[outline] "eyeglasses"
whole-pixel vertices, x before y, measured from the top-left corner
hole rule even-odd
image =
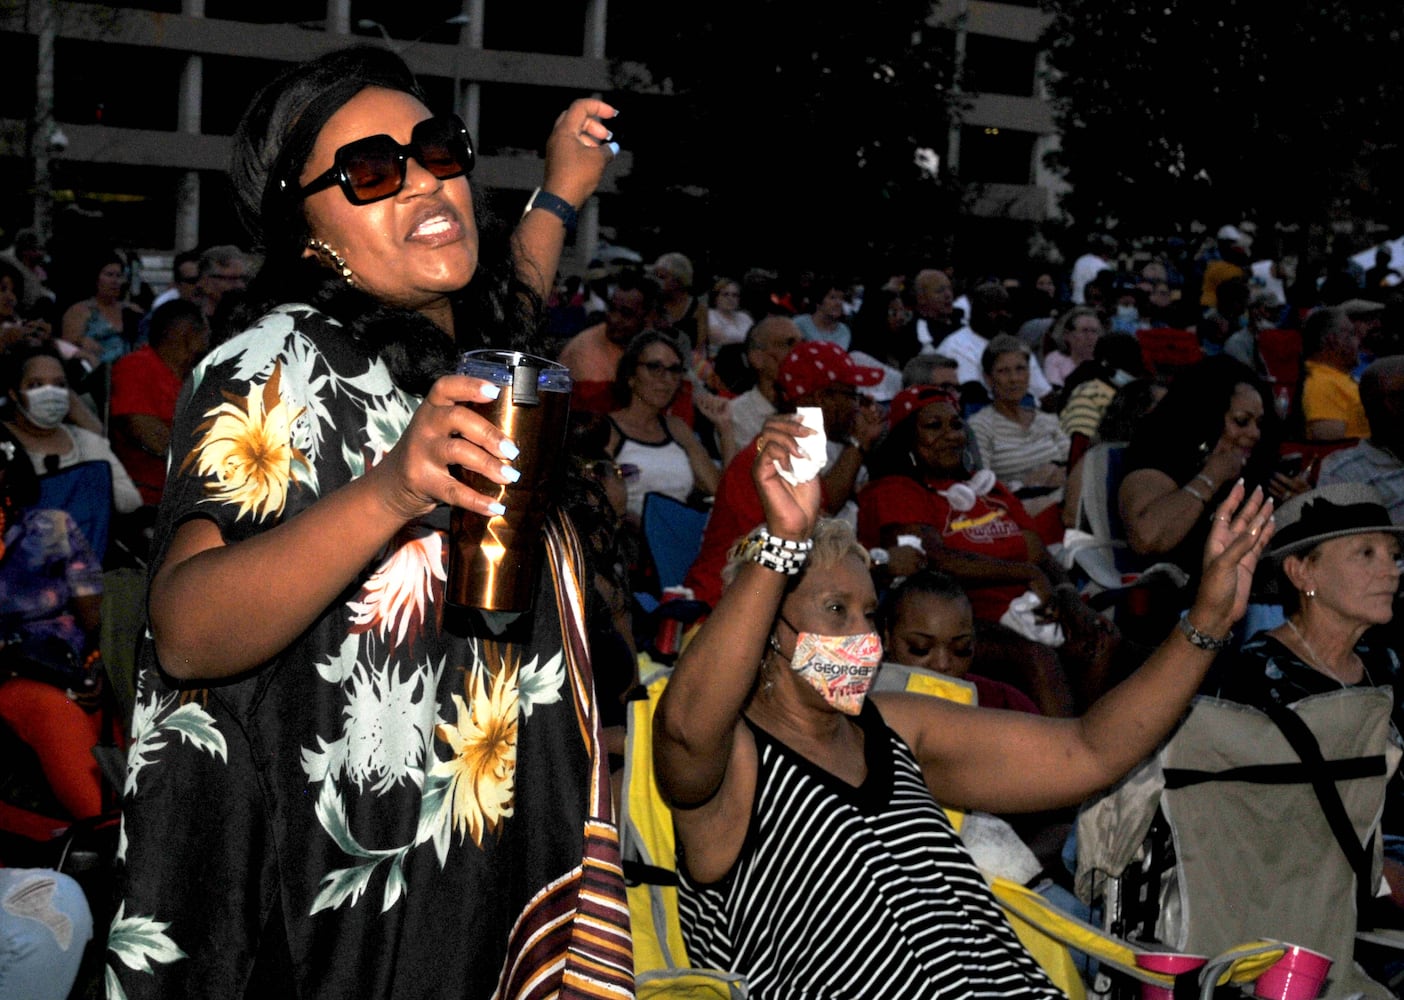
[[[408,158],[412,157],[438,180],[447,180],[470,173],[476,157],[467,128],[458,116],[450,114],[432,117],[418,123],[412,131],[410,144],[400,144],[387,134],[368,136],[343,145],[334,153],[334,166],[299,189],[294,181],[283,180],[283,190],[291,190],[299,199],[338,184],[351,204],[365,205],[394,196],[402,190],[406,178]]]
[[[646,370],[655,376],[661,376],[665,374],[672,376],[681,376],[686,370],[682,364],[678,363],[667,365],[657,361],[639,362],[639,367]]]

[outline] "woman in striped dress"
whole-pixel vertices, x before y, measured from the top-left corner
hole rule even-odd
[[[766,998],[1050,997],[1060,995],[1020,945],[936,802],[1001,813],[1064,807],[1112,784],[1158,744],[1182,713],[1213,657],[1213,648],[1245,610],[1252,572],[1271,529],[1271,503],[1238,487],[1219,509],[1206,550],[1203,584],[1186,626],[1171,635],[1138,673],[1103,697],[1080,719],[1057,719],[971,708],[914,695],[866,695],[883,653],[873,626],[876,603],[865,550],[836,522],[818,521],[819,483],[790,484],[780,476],[805,432],[790,416],[770,417],[759,439],[753,473],[767,520],[736,552],[734,577],[710,618],[684,653],[658,709],[654,745],[661,791],[672,808],[680,850],[680,911],[691,960],[745,975],[755,996]]]

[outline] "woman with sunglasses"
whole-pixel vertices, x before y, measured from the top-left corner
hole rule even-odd
[[[650,492],[662,493],[685,504],[694,493],[714,495],[721,473],[702,444],[682,419],[668,412],[687,374],[683,353],[671,335],[648,330],[632,339],[620,360],[614,385],[615,398],[623,405],[608,416],[611,426],[610,451],[617,462],[637,466],[641,473],[627,482],[629,516],[637,521],[642,517],[644,498]],[[717,412],[716,426],[724,455],[735,451],[731,425],[724,412]]]
[[[612,913],[623,898],[599,744],[598,718],[579,614],[585,577],[570,525],[553,516],[538,543],[550,552],[530,612],[504,616],[448,606],[444,598],[449,507],[484,516],[502,509],[451,474],[456,465],[510,483],[518,445],[464,404],[494,399],[495,386],[452,372],[458,351],[481,346],[533,348],[538,311],[574,213],[593,192],[612,153],[609,104],[578,100],[559,117],[546,145],[545,181],[513,234],[487,216],[468,182],[473,147],[457,117],[432,114],[403,62],[383,49],[345,49],[293,68],[256,95],[236,132],[231,175],[237,205],[266,261],[248,288],[243,332],[212,350],[187,381],[172,433],[172,466],[153,540],[151,585],[124,808],[123,901],[111,928],[109,979],[129,996],[470,997],[559,991],[562,978],[603,981],[623,993],[632,981],[627,931],[602,922],[584,936],[576,918],[587,906]]]

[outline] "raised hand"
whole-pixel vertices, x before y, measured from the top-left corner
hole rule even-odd
[[[707,390],[698,388],[693,394],[693,404],[696,410],[704,416],[713,424],[719,427],[724,424],[731,424],[731,401]]]
[[[820,485],[817,477],[794,486],[782,478],[776,465],[789,470],[791,457],[802,457],[803,453],[798,443],[799,439],[813,433],[801,423],[798,417],[792,414],[770,416],[756,440],[757,453],[753,466],[753,478],[765,512],[767,529],[776,537],[801,541],[811,536],[820,511]]]
[[[1225,634],[1245,613],[1258,560],[1274,530],[1272,518],[1273,503],[1259,487],[1245,498],[1246,487],[1240,480],[1214,513],[1205,550],[1202,579],[1195,603],[1193,622],[1196,626],[1215,635]]]
[[[618,144],[612,141],[612,131],[604,122],[619,114],[614,107],[599,99],[577,99],[557,118],[546,145],[546,159],[543,189],[564,199],[577,209],[593,194],[607,165],[618,151]]]

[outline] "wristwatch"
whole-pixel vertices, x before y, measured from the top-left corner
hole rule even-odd
[[[558,217],[564,225],[568,233],[573,233],[576,228],[578,217],[577,211],[567,200],[537,187],[528,202],[523,214],[538,208]]]

